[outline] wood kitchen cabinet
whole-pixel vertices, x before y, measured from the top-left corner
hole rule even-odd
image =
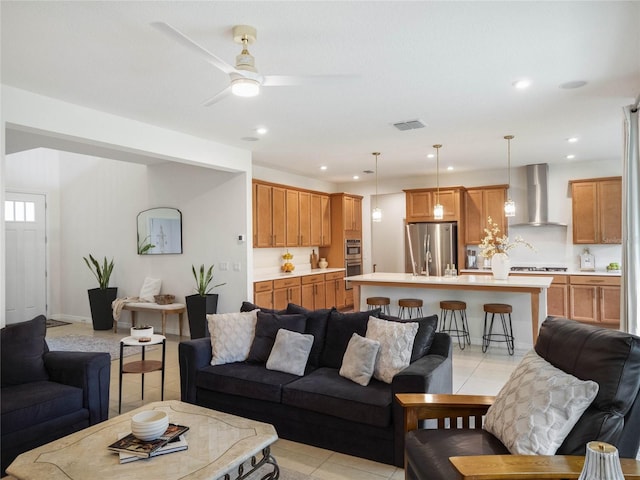
[[[508,225],[504,212],[504,204],[507,199],[507,185],[496,185],[494,186],[471,188],[467,189],[465,193],[464,221],[464,241],[466,245],[475,245],[480,244],[485,235],[484,229],[488,226],[487,220],[490,216],[493,222],[497,224],[501,232],[508,236]]]
[[[255,199],[254,206],[254,218],[255,222],[254,243],[254,247],[282,247],[286,245],[286,189],[280,187],[264,184],[256,183],[253,189]]]
[[[620,277],[589,275],[570,275],[570,310],[569,315],[571,319],[583,322],[618,328],[620,321]]]
[[[578,180],[570,181],[572,197],[573,244],[620,244],[622,240],[622,222],[621,218],[622,206],[622,184],[621,177],[609,177],[596,179]]]
[[[335,307],[339,309],[345,307],[345,284],[344,280],[345,272],[334,272],[325,274],[325,302],[326,308]]]
[[[450,188],[442,189],[441,187],[438,194],[437,188],[404,190],[406,195],[406,219],[407,223],[416,222],[452,221],[459,221],[461,216],[461,195],[464,189],[461,187]],[[433,215],[433,209],[438,200],[438,198],[444,209],[444,215],[442,220],[436,220]]]
[[[273,281],[273,308],[279,310],[286,309],[289,303],[294,303],[298,305],[301,303],[301,277],[292,277],[294,278],[278,279]],[[262,304],[256,302],[256,304],[262,306]]]
[[[324,308],[326,303],[325,284],[325,274],[315,274],[313,275],[306,275],[301,278],[301,305],[305,308],[312,310]]]
[[[331,213],[329,195],[255,180],[253,184],[253,197],[252,202],[253,210],[254,248],[267,247],[325,246],[331,244]]]
[[[254,304],[258,305],[265,308],[273,308],[273,281],[268,280],[266,281],[254,282]]]
[[[554,275],[552,282],[547,291],[547,315],[569,318],[569,275]]]
[[[343,194],[343,229],[353,235],[362,235],[362,197]]]

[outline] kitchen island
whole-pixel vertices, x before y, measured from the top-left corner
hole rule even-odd
[[[354,291],[354,307],[355,311],[367,309],[366,298],[372,296],[385,296],[391,298],[392,314],[395,314],[394,308],[400,298],[418,298],[424,301],[423,311],[426,316],[435,313],[440,314],[439,301],[444,300],[461,300],[467,302],[467,313],[472,343],[481,344],[483,321],[483,303],[507,303],[513,306],[514,335],[519,348],[531,348],[537,339],[539,326],[546,316],[546,292],[552,281],[551,277],[533,276],[511,276],[506,280],[495,280],[492,275],[465,275],[453,277],[437,277],[415,276],[411,274],[377,272],[348,277],[344,280],[350,281]]]

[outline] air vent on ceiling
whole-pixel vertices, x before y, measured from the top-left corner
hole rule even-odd
[[[426,126],[421,120],[415,119],[417,120],[412,120],[401,122],[394,123],[393,126],[397,128],[398,130],[403,131],[414,129],[424,128]]]

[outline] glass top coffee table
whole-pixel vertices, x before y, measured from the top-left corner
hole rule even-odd
[[[278,438],[275,428],[271,425],[177,401],[153,402],[123,415],[118,416],[22,454],[7,469],[7,473],[17,480],[51,480],[64,479],[83,480],[90,478],[129,480],[147,479],[226,480],[245,478],[253,471],[264,466],[267,473],[262,478],[275,480],[279,478],[279,468],[276,461],[270,453],[270,447]],[[118,454],[108,451],[107,446],[116,440],[119,434],[130,432],[130,420],[133,415],[144,410],[162,410],[168,412],[170,422],[191,427],[186,436],[189,449],[120,465]]]

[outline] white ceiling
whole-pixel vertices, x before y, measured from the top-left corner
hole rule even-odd
[[[348,182],[353,175],[374,167],[373,151],[380,151],[379,173],[386,176],[424,175],[435,172],[435,160],[426,159],[434,143],[442,143],[441,168],[452,165],[457,171],[506,166],[506,134],[512,134],[512,164],[567,162],[566,154],[575,153],[577,161],[615,161],[622,157],[622,107],[634,102],[640,91],[640,2],[596,1],[493,2],[273,1],[247,2],[1,1],[1,83],[253,151],[254,163],[335,182]],[[259,40],[250,48],[261,74],[350,75],[355,77],[305,86],[264,88],[257,98],[230,97],[208,108],[201,103],[227,86],[229,77],[151,26],[150,22],[165,21],[231,64],[241,48],[232,41],[231,27],[243,23],[257,27]],[[390,124],[413,119],[423,120],[427,128],[400,132]],[[533,82],[527,91],[514,90],[512,82],[525,77]],[[242,138],[256,136],[257,126],[267,126],[269,133],[253,143]],[[580,89],[563,89],[558,86],[569,81],[589,82]],[[570,136],[580,137],[577,144],[566,143]]]

